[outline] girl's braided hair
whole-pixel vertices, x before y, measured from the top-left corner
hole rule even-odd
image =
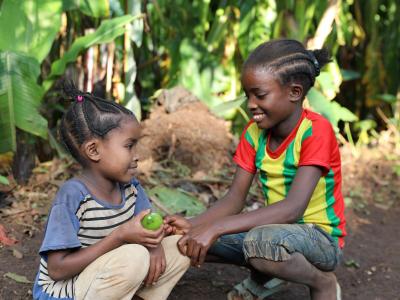
[[[290,39],[279,39],[266,42],[258,46],[249,56],[244,64],[243,69],[257,67],[261,67],[272,74],[284,85],[295,82],[302,84],[305,96],[308,91],[315,83],[315,79],[320,73],[321,68],[326,64],[331,61],[327,49],[308,50],[298,41]]]
[[[124,116],[135,116],[132,112],[124,107],[114,102],[97,97],[89,93],[85,93],[77,89],[73,82],[65,82],[63,88],[65,97],[73,102],[64,115],[61,121],[59,131],[62,142],[65,147],[76,160],[83,165],[86,163],[80,153],[79,148],[84,142],[93,137],[97,137],[104,138],[109,131],[120,126],[120,123]]]

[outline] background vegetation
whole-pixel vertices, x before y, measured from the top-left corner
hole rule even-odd
[[[26,181],[35,163],[36,155],[42,162],[56,155],[62,156],[63,152],[55,141],[55,129],[66,104],[59,101],[59,82],[64,78],[71,78],[84,90],[116,99],[135,111],[138,116],[145,118],[152,104],[152,99],[159,89],[182,85],[194,93],[216,113],[232,121],[234,134],[239,132],[248,117],[239,81],[241,65],[251,50],[262,42],[274,38],[287,37],[300,40],[310,48],[327,47],[331,52],[335,61],[323,70],[314,89],[309,92],[307,105],[326,116],[337,129],[338,137],[343,143],[351,143],[355,149],[360,144],[369,144],[371,136],[379,136],[381,130],[389,128],[397,137],[396,146],[400,148],[400,5],[398,0],[300,0],[218,0],[146,0],[34,0],[28,1],[0,0],[0,152],[14,157],[13,169],[15,178],[20,182]],[[0,175],[0,180],[6,184],[7,178]]]

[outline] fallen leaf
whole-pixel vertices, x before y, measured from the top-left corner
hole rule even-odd
[[[3,225],[0,224],[0,243],[5,244],[3,245],[10,246],[16,244],[18,241],[14,239],[8,237],[6,233],[6,230]]]
[[[19,250],[15,249],[13,249],[13,256],[17,258],[18,259],[22,259],[23,257],[22,251],[21,253]]]
[[[7,277],[19,283],[25,283],[29,284],[33,282],[29,280],[24,276],[20,275],[19,275],[15,273],[9,272],[8,272],[4,274],[4,277]]]

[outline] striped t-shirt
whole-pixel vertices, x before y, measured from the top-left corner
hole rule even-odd
[[[47,267],[47,252],[51,250],[61,250],[87,247],[97,242],[111,233],[117,227],[130,219],[141,211],[151,207],[150,203],[143,189],[137,180],[132,179],[131,183],[121,186],[122,203],[118,205],[113,205],[95,198],[90,193],[85,185],[77,179],[72,179],[65,182],[58,192],[52,206],[47,222],[44,239],[39,252],[41,256],[39,270],[34,284],[33,295],[34,299],[74,299],[74,283],[78,275],[67,280],[55,281],[49,277]]]
[[[332,126],[328,121],[320,115],[305,109],[296,126],[286,139],[273,152],[268,145],[270,131],[258,128],[257,124],[252,119],[247,125],[242,135],[233,160],[242,168],[254,174],[258,169],[266,205],[275,203],[286,198],[297,171],[300,166],[314,165],[323,168],[323,174],[316,187],[302,218],[298,220],[298,223],[316,224],[332,236],[338,243],[340,247],[344,246],[343,238],[346,234],[345,228],[344,203],[341,188],[341,165],[339,149]]]

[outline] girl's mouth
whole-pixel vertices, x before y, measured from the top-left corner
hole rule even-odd
[[[265,113],[256,113],[258,114],[253,114],[253,118],[255,122],[259,122],[262,121],[265,116]]]

